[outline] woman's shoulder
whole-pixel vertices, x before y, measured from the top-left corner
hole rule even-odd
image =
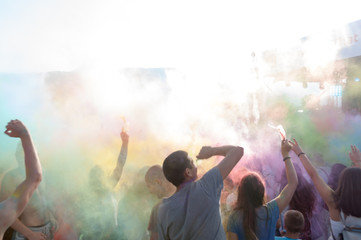
[[[278,205],[276,199],[272,199],[272,200],[268,202],[264,205],[263,206],[267,208],[273,208],[271,209],[276,208],[278,209]]]
[[[263,205],[262,208],[266,210],[264,211],[268,211],[269,214],[273,214],[278,215],[279,213],[279,209],[276,199],[274,199],[270,201]]]

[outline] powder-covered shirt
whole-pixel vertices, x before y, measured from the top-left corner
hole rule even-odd
[[[276,224],[279,217],[279,208],[277,203],[274,199],[265,205],[260,207],[256,211],[257,216],[256,223],[256,229],[255,233],[259,240],[274,240],[275,236]],[[232,232],[237,234],[239,240],[245,239],[245,233],[243,227],[243,213],[238,210],[232,213],[229,218],[227,229],[228,232]]]
[[[219,207],[220,196],[223,185],[223,179],[217,166],[206,173],[199,181],[186,183],[180,190],[170,197],[163,200],[163,203],[159,206],[158,215],[158,235],[161,240],[165,239],[180,240],[225,240],[226,238],[222,225]]]

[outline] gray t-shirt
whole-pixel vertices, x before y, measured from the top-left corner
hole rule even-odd
[[[159,239],[172,240],[225,240],[226,238],[224,230],[222,226],[219,207],[219,203],[222,187],[223,189],[223,179],[217,166],[206,173],[199,181],[186,183],[183,188],[168,199],[164,199],[158,210],[158,233]]]

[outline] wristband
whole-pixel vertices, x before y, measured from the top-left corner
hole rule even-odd
[[[302,152],[301,152],[296,156],[301,157],[299,156],[306,153]]]
[[[288,159],[291,159],[291,157],[287,156],[289,157],[284,157],[283,160],[284,161]]]

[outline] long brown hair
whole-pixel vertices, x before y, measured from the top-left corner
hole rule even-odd
[[[343,211],[344,215],[351,215],[360,218],[361,216],[361,209],[360,205],[361,201],[361,169],[356,167],[350,167],[343,170],[339,179],[339,183],[334,195],[335,202],[338,209]]]
[[[260,176],[256,173],[249,173],[242,178],[240,183],[238,187],[238,194],[237,201],[235,206],[235,210],[243,211],[243,227],[246,240],[258,240],[256,233],[256,209],[264,204],[264,198],[265,188]]]

